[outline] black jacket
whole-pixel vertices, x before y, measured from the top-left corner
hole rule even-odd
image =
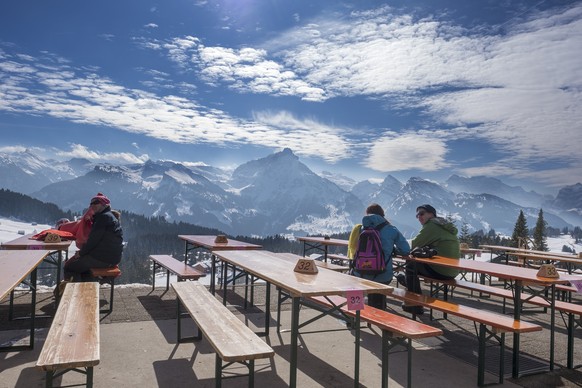
[[[118,264],[121,260],[123,247],[123,232],[119,221],[111,211],[111,209],[108,205],[103,211],[94,215],[91,230],[88,239],[79,252],[80,256],[89,255],[95,259],[114,265]]]

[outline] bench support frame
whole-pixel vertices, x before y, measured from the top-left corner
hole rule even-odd
[[[73,371],[86,375],[86,388],[93,388],[93,367],[87,367],[83,369],[77,368],[69,368],[59,371],[54,370],[46,372],[46,388],[52,388],[53,386],[54,379],[63,375],[68,372]]]

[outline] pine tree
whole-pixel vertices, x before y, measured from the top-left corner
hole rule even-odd
[[[472,240],[471,236],[469,232],[469,226],[467,222],[463,222],[460,234],[459,239],[461,243],[466,243],[470,245],[471,245],[471,240]]]
[[[518,247],[522,246],[527,243],[529,236],[526,219],[522,209],[520,212],[516,222],[512,236],[511,243],[511,247]]]
[[[543,211],[544,210],[540,209],[537,220],[536,225],[533,232],[533,249],[541,251],[548,251],[549,249],[547,243],[547,237],[546,233],[547,229],[547,224],[544,219],[543,215]]]

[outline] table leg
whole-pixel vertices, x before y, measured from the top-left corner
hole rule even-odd
[[[216,257],[213,253],[211,256],[211,270],[210,289],[210,293],[211,291],[212,295],[215,295],[215,286],[216,280],[215,282],[216,272]]]
[[[550,312],[551,316],[550,335],[550,371],[554,371],[554,355],[555,333],[555,286],[556,285],[552,284],[550,290],[551,294],[550,299],[551,297],[551,307]]]
[[[513,363],[512,378],[519,378],[519,363],[520,341],[520,334],[515,332],[513,340]],[[522,305],[521,298],[522,286],[521,281],[515,281],[514,288],[514,319],[519,321]]]
[[[291,341],[290,346],[291,350],[290,359],[290,378],[289,385],[291,388],[295,388],[297,385],[297,369],[298,347],[298,333],[299,319],[300,297],[293,297],[292,300],[291,332]]]
[[[360,350],[360,338],[361,334],[360,325],[360,310],[357,310],[355,320],[355,359],[354,382],[354,387],[357,388],[359,387],[359,372]]]
[[[267,336],[269,335],[270,323],[270,294],[271,286],[269,282],[266,282],[266,292],[265,313],[265,335]]]

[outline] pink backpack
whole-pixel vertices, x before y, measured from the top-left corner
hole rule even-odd
[[[385,257],[382,245],[379,231],[389,223],[385,222],[375,227],[367,227],[363,228],[359,236],[358,245],[355,256],[352,262],[353,267],[358,273],[368,275],[375,275],[384,272],[386,269]]]

